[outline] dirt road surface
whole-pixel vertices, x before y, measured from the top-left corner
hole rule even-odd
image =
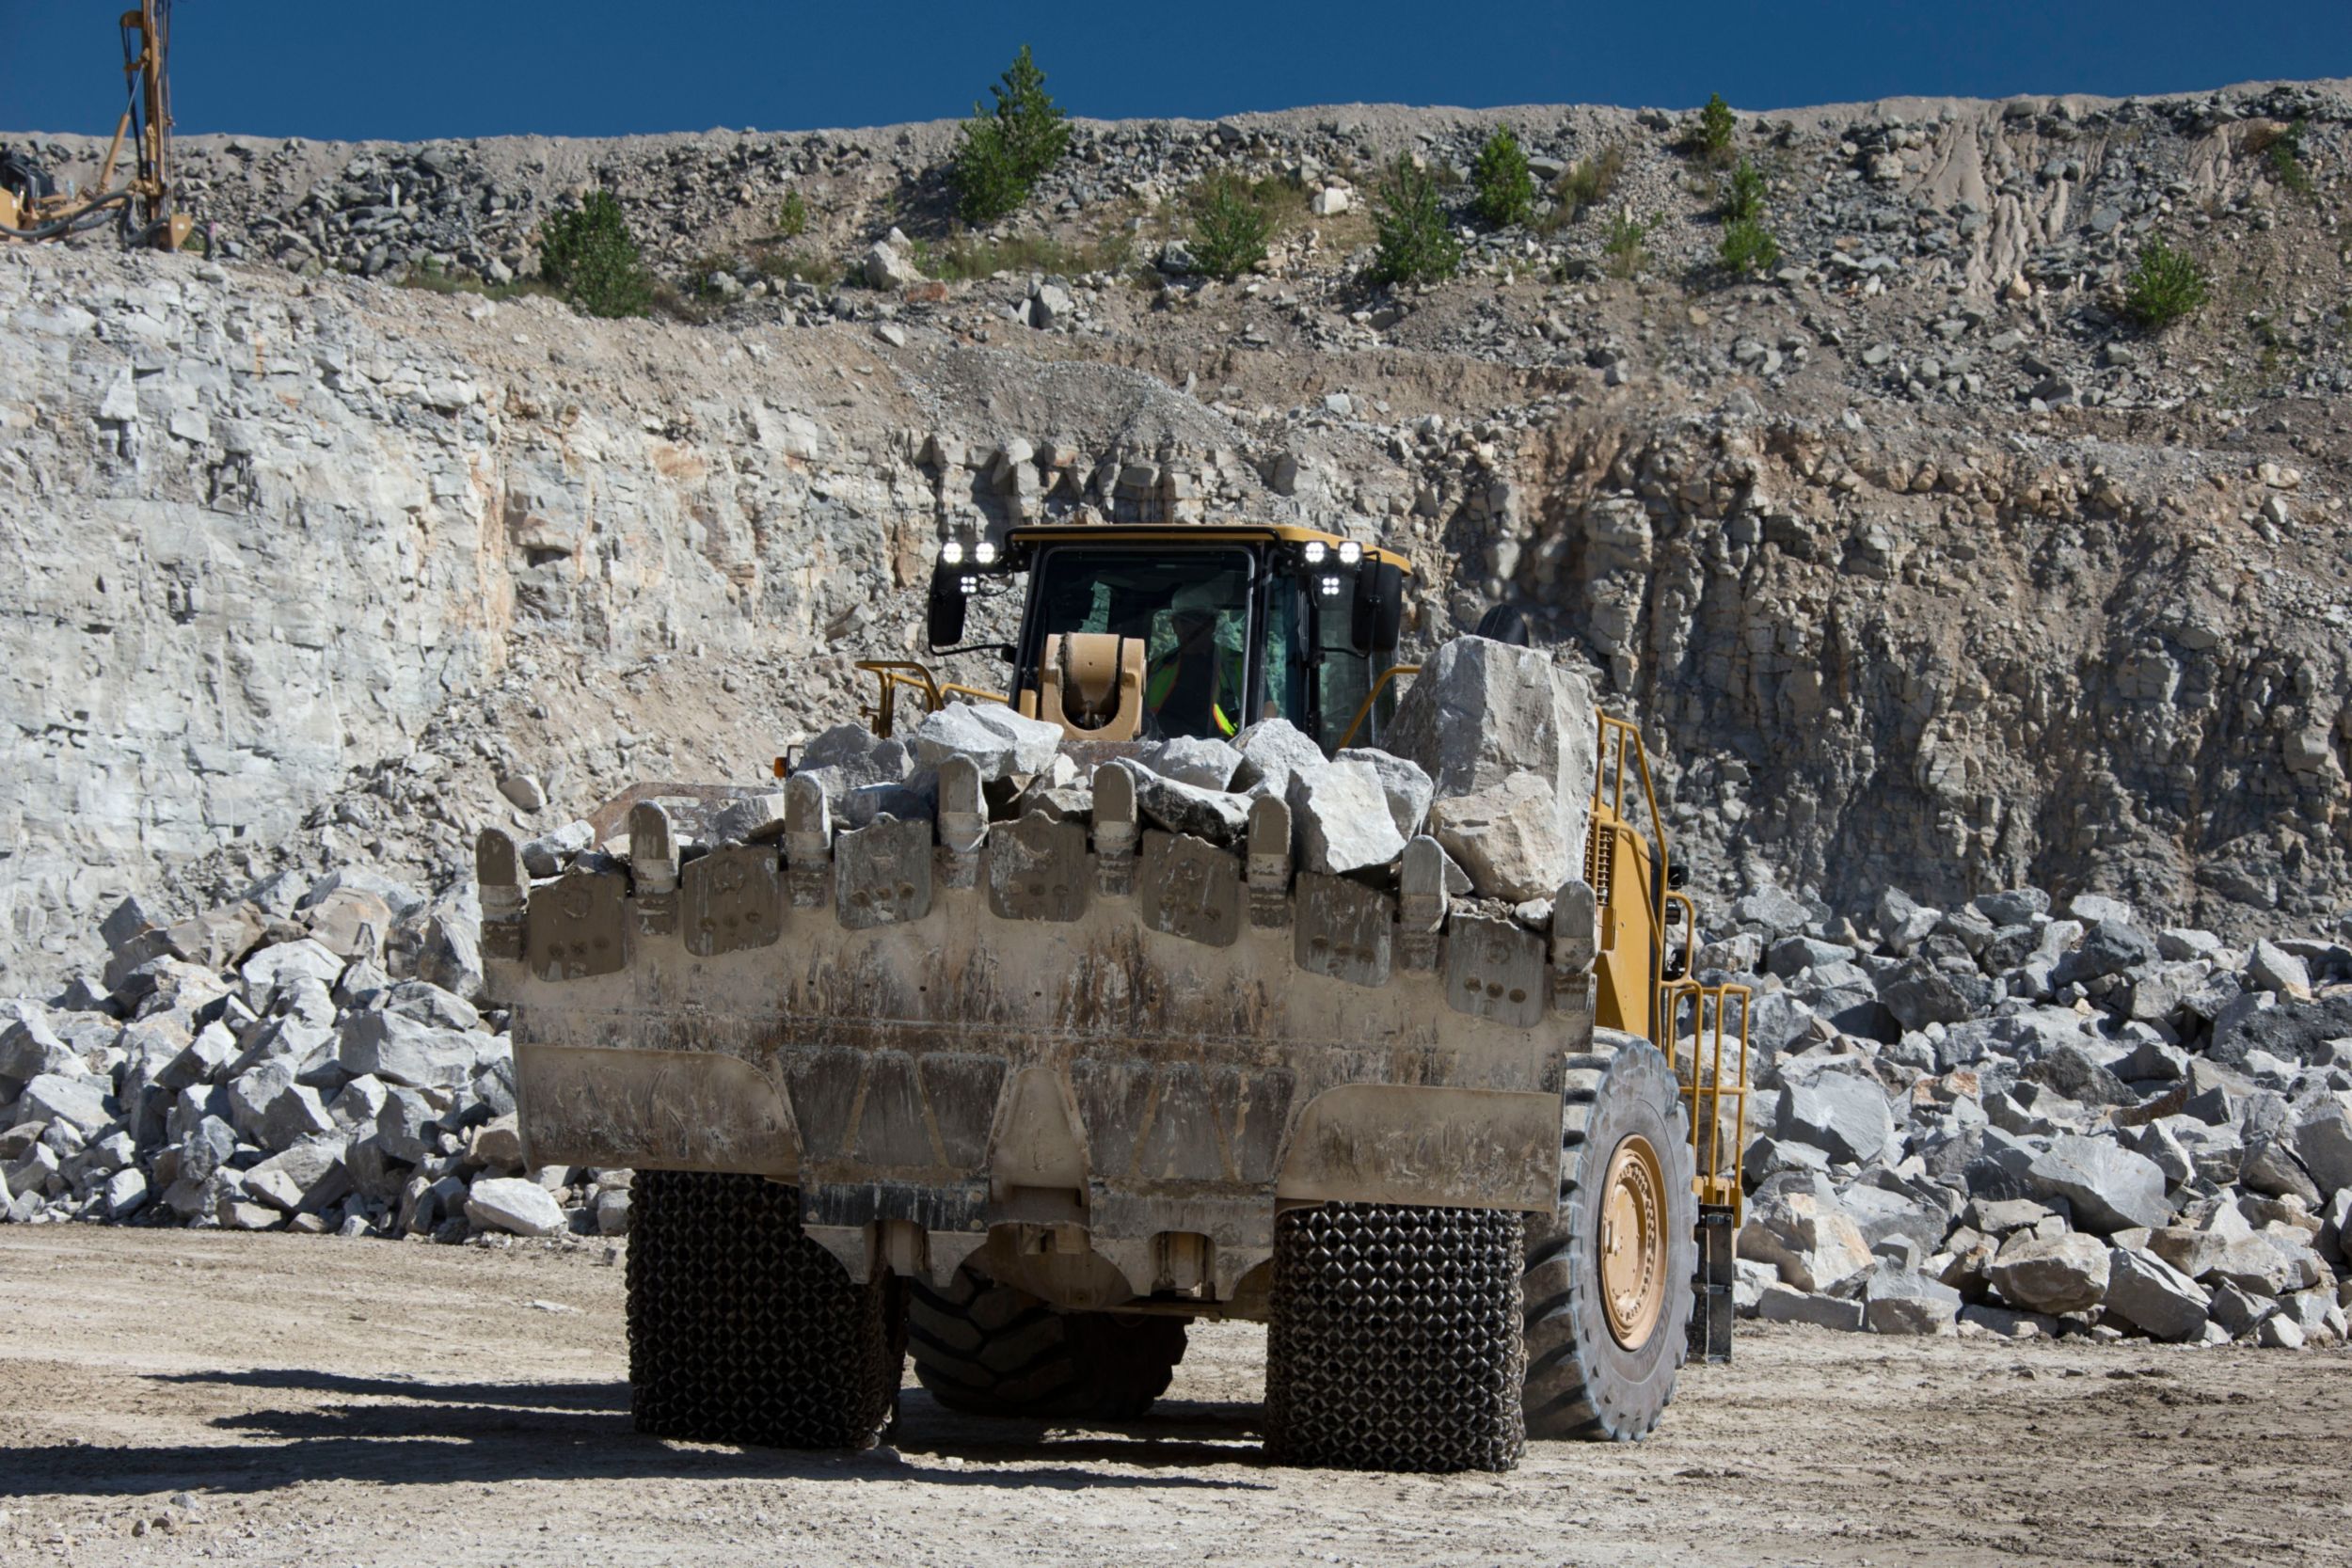
[[[638,1438],[627,1418],[621,1274],[606,1246],[458,1248],[367,1241],[55,1227],[0,1231],[0,1556],[5,1564],[2314,1564],[2352,1561],[2352,1444],[2343,1430],[2352,1355],[1867,1339],[1803,1329],[1759,1330],[1741,1343],[1736,1367],[1692,1370],[1658,1437],[1635,1448],[1540,1443],[1511,1476],[1400,1477],[1273,1470],[1255,1449],[1263,1336],[1247,1325],[1199,1326],[1170,1397],[1146,1420],[1104,1432],[1003,1425],[947,1415],[910,1383],[893,1448],[852,1457],[688,1447]]]

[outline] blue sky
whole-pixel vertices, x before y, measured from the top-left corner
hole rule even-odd
[[[1064,106],[1087,116],[1200,116],[1329,103],[1396,102],[1472,106],[1571,101],[1686,107],[1719,90],[1741,108],[1761,109],[1903,95],[2003,96],[2018,92],[2161,93],[2267,78],[2352,75],[2352,2],[2277,0],[2267,5],[2092,0],[1732,4],[1712,0],[1456,6],[1375,1],[1311,7],[1192,0],[1136,5],[755,4],[744,0],[177,0],[172,66],[179,128],[346,139],[867,125],[962,115],[1024,40],[1032,44]],[[0,0],[0,128],[106,133],[120,104],[114,18],[129,0]]]

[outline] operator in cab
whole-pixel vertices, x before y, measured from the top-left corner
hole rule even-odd
[[[1232,736],[1243,722],[1246,672],[1239,651],[1223,648],[1217,636],[1219,617],[1215,611],[1199,606],[1175,609],[1168,617],[1175,640],[1169,651],[1156,661],[1145,683],[1144,704],[1151,721],[1162,736]]]

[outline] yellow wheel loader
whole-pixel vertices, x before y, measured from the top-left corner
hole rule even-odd
[[[1009,1416],[1113,1419],[1137,1414],[1166,1388],[1194,1317],[1267,1323],[1266,1446],[1287,1463],[1416,1470],[1511,1467],[1529,1435],[1638,1439],[1658,1422],[1687,1354],[1724,1351],[1744,1103],[1744,993],[1686,977],[1696,927],[1670,872],[1640,740],[1537,649],[1466,638],[1421,672],[1396,663],[1407,564],[1389,552],[1297,528],[1041,525],[944,547],[929,598],[930,644],[960,652],[977,605],[1010,673],[1001,694],[944,682],[922,661],[870,661],[876,694],[858,744],[920,770],[861,785],[804,754],[781,791],[635,791],[600,822],[610,843],[535,880],[498,830],[478,844],[485,952],[494,996],[511,1008],[522,1132],[531,1164],[636,1169],[628,1275],[633,1413],[640,1431],[683,1438],[819,1448],[871,1443],[893,1417],[905,1354],[942,1404]],[[1466,814],[1423,793],[1374,821],[1338,821],[1302,783],[1392,757],[1416,761],[1442,798],[1454,772],[1534,768],[1561,850],[1544,898],[1489,896],[1441,843]],[[1233,778],[1170,782],[1171,757],[1232,757],[1246,759]],[[1386,836],[1393,858],[1337,869],[1335,840]],[[1287,783],[1274,780],[1271,736],[1292,747]]]

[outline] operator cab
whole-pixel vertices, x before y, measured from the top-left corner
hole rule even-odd
[[[1326,752],[1376,741],[1395,703],[1395,687],[1379,679],[1395,663],[1406,562],[1391,553],[1300,528],[1153,526],[1040,526],[1013,531],[1003,548],[952,543],[943,549],[930,592],[930,641],[935,653],[962,637],[965,606],[993,578],[1027,578],[1018,641],[1005,649],[1013,666],[1013,705],[1025,714],[1059,721],[1073,737],[1118,740],[1187,736],[1228,739],[1257,720],[1279,716],[1317,740]]]

